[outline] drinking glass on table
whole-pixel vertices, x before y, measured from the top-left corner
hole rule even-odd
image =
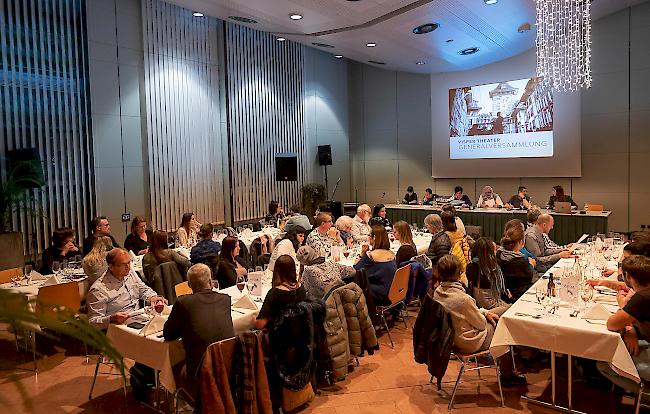
[[[150,317],[153,317],[155,314],[154,304],[152,302],[152,298],[146,298],[144,301],[144,314]]]
[[[263,267],[261,266],[256,266],[255,268],[255,272],[261,272],[263,271]]]
[[[589,303],[592,299],[594,295],[594,290],[592,286],[588,284],[584,284],[581,286],[580,293],[580,297],[584,304],[585,311]]]
[[[61,273],[65,278],[68,274],[68,268],[69,264],[68,261],[63,260],[65,261],[61,262],[61,266],[60,271]]]
[[[236,282],[236,286],[240,292],[241,293],[243,294],[243,290],[245,286],[246,282],[245,276],[243,275],[238,275],[237,278]]]
[[[156,314],[161,315],[164,309],[165,309],[165,305],[163,301],[160,297],[158,297],[154,299],[154,301],[153,308]]]
[[[538,302],[542,307],[543,312],[545,313],[547,312],[546,299],[548,291],[546,285],[542,283],[541,283],[537,285],[536,290],[536,297]]]
[[[52,272],[56,275],[58,275],[61,270],[61,263],[58,261],[53,261],[52,266]]]
[[[31,281],[31,273],[33,269],[32,264],[25,264],[23,268],[24,279],[25,279],[26,284],[29,284]]]

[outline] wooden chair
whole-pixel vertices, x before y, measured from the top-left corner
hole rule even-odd
[[[585,205],[585,210],[591,212],[601,212],[604,210],[604,206],[601,204],[594,204],[588,203],[586,204]]]
[[[392,348],[394,349],[394,344],[385,317],[385,313],[401,305],[400,314],[406,310],[406,304],[405,302],[409,284],[411,264],[410,263],[396,270],[388,295],[389,303],[390,304],[382,306],[376,306],[376,311],[387,331]],[[408,328],[405,317],[403,320],[406,328]]]
[[[65,310],[69,311],[73,317],[77,314],[81,306],[81,297],[79,283],[75,282],[68,282],[55,285],[40,287],[38,294],[38,310],[46,316],[55,317]]]
[[[496,358],[491,354],[489,350],[485,350],[470,354],[466,354],[454,351],[453,353],[461,363],[461,367],[454,387],[448,407],[449,412],[453,409],[453,403],[457,388],[462,376],[465,372],[477,370],[478,374],[478,377],[480,381],[480,368],[489,368],[494,367],[496,370],[497,379],[501,401],[501,406],[504,407],[504,401],[501,383],[501,376],[499,367]],[[486,356],[492,359],[493,364],[480,366],[478,358],[482,356]],[[466,365],[471,363],[472,358],[477,367],[466,368]]]
[[[190,287],[188,281],[185,281],[176,285],[175,286],[175,292],[177,297],[179,297],[183,295],[188,295],[193,293],[193,291]]]
[[[17,268],[13,268],[0,271],[0,284],[7,283],[11,282],[13,277],[19,277],[23,275],[23,268],[19,267],[15,267]]]

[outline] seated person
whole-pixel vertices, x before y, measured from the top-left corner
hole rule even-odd
[[[160,264],[173,261],[178,265],[180,269],[186,269],[190,267],[191,263],[185,256],[172,249],[168,249],[168,234],[164,231],[159,230],[154,232],[151,239],[151,246],[148,252],[143,258],[142,265],[145,278],[148,282],[146,283],[151,283],[153,279],[154,271]]]
[[[269,202],[268,213],[265,218],[266,222],[274,226],[276,226],[284,219],[285,215],[282,206],[280,206],[278,201],[273,200]]]
[[[268,265],[273,249],[273,242],[271,237],[265,234],[261,235],[253,240],[250,246],[251,264],[254,267]]]
[[[468,206],[468,207],[473,205],[471,200],[470,199],[467,195],[463,194],[463,187],[457,185],[454,189],[454,195],[450,198],[447,200],[453,204],[457,203],[461,203],[463,205]]]
[[[432,236],[429,247],[426,254],[430,259],[434,267],[439,259],[450,252],[451,248],[451,242],[448,235],[445,233],[441,219],[438,214],[429,214],[424,221],[424,225]]]
[[[530,198],[527,194],[527,188],[524,186],[519,186],[517,194],[512,196],[508,202],[505,206],[506,208],[523,209],[528,209],[531,207]]]
[[[498,194],[494,193],[492,187],[488,185],[483,187],[482,192],[477,202],[477,206],[480,208],[488,208],[503,207],[504,203],[503,202]]]
[[[621,257],[619,258],[618,269],[618,280],[622,281],[623,279],[621,269],[621,264],[624,259],[633,255],[638,255],[648,257],[650,257],[650,242],[638,242],[634,241],[625,245]],[[601,272],[604,277],[608,277],[617,272],[610,269],[605,269]]]
[[[535,269],[538,273],[543,274],[555,264],[560,258],[567,258],[571,256],[570,250],[562,248],[550,249],[546,247],[544,239],[544,234],[548,234],[554,225],[554,220],[552,216],[548,214],[541,214],[538,218],[535,225],[527,229],[525,233],[525,247],[536,259],[536,265]]]
[[[75,239],[74,233],[70,228],[65,227],[61,228],[58,228],[53,232],[51,240],[53,244],[42,252],[42,266],[39,272],[44,275],[52,274],[52,263],[73,260],[76,256],[80,254],[79,250],[74,243]]]
[[[331,260],[327,261],[316,252],[309,246],[303,246],[298,249],[297,258],[303,267],[302,274],[302,282],[305,289],[308,294],[316,298],[322,298],[330,286],[335,283],[343,283],[343,279],[353,276],[356,272],[355,268]]]
[[[194,264],[187,273],[189,286],[192,290],[192,294],[178,297],[164,326],[163,335],[166,341],[181,339],[185,352],[186,357],[180,368],[181,383],[187,391],[193,395],[197,389],[200,364],[204,354],[210,344],[233,337],[234,332],[231,314],[231,296],[214,291],[210,268],[204,264]]]
[[[353,243],[354,243],[354,239],[352,235],[353,219],[346,215],[343,215],[336,220],[335,225],[338,230],[339,230],[341,238],[345,246],[352,247]]]
[[[284,227],[284,231],[286,232],[290,231],[293,227],[299,226],[305,230],[311,230],[312,226],[310,222],[308,217],[302,211],[300,205],[294,204],[291,208],[291,214],[286,223]]]
[[[371,228],[368,223],[371,217],[371,208],[367,204],[363,204],[357,207],[357,213],[353,219],[353,223],[351,232],[353,237],[353,242],[359,243],[368,241],[371,230]]]
[[[438,197],[438,195],[433,193],[432,189],[430,188],[426,188],[424,198],[423,196],[422,203],[424,205],[435,205],[436,203],[436,197]]]
[[[407,204],[418,204],[418,198],[417,193],[414,192],[414,190],[413,186],[407,186],[407,191],[402,200],[402,203]]]
[[[623,340],[637,368],[639,375],[642,379],[650,379],[650,346],[648,342],[650,338],[650,258],[644,256],[632,255],[624,260],[622,264],[622,270],[626,283],[610,281],[597,281],[615,283],[619,291],[617,299],[620,309],[608,318],[607,327],[610,331],[621,332]],[[601,373],[617,385],[629,392],[638,392],[640,386],[634,381],[618,374],[605,362],[597,362],[597,366]]]
[[[576,209],[578,208],[577,204],[573,201],[571,197],[567,195],[565,195],[563,187],[559,185],[553,187],[552,191],[552,195],[550,197],[547,205],[547,209],[553,210],[555,207],[555,202],[567,202],[571,203],[571,208]]]
[[[530,228],[530,227],[534,226],[537,220],[542,213],[540,209],[536,207],[533,207],[528,210],[527,217],[527,221],[526,228]],[[548,234],[544,233],[543,235],[545,247],[548,249],[556,249],[563,247],[558,245],[552,240],[551,240]],[[568,244],[570,245],[564,246],[569,249],[573,244]]]
[[[88,278],[87,282],[89,287],[107,271],[108,267],[106,260],[107,253],[113,249],[111,238],[102,235],[101,237],[95,238],[95,243],[89,253],[82,259],[82,267]]]
[[[506,288],[510,292],[511,296],[510,300],[505,300],[511,303],[519,299],[532,285],[537,278],[537,275],[527,257],[522,252],[524,245],[524,234],[523,225],[516,225],[507,229],[501,240],[501,248],[498,249],[496,254],[497,262],[502,272]]]
[[[197,234],[199,230],[201,225],[196,219],[194,213],[183,213],[181,224],[177,230],[176,237],[176,248],[181,247],[189,249],[195,245],[197,241]]]
[[[222,241],[222,248],[219,256],[216,275],[215,279],[217,280],[219,289],[224,289],[233,286],[237,283],[237,277],[244,276],[248,273],[248,265],[244,260],[239,257],[240,247],[239,241],[236,237],[228,236]]]
[[[460,282],[461,264],[458,258],[452,255],[445,255],[437,262],[436,271],[441,280],[441,284],[435,289],[434,298],[451,315],[452,323],[455,332],[454,343],[454,349],[462,353],[473,353],[489,349],[499,317],[498,315],[485,309],[478,308],[474,299],[465,293],[465,289]],[[501,372],[501,385],[506,386],[527,384],[525,377],[514,372],[511,357],[506,355],[498,359]]]
[[[326,212],[320,212],[317,216],[315,222],[315,228],[307,235],[306,244],[311,247],[321,256],[327,258],[331,253],[332,245],[337,245],[344,244],[337,229],[333,227],[333,223],[331,214]]]
[[[639,231],[635,231],[631,233],[631,241],[636,242],[641,242],[650,243],[650,230],[643,230]]]
[[[508,231],[508,230],[514,227],[522,228],[522,233],[525,233],[526,228],[523,222],[519,219],[512,219],[505,223],[504,230],[504,236]],[[531,269],[535,270],[536,262],[535,258],[525,247],[525,234],[524,237],[524,244],[519,251],[526,259],[529,262]],[[542,213],[537,209],[539,213],[534,220],[536,221],[538,216]],[[529,213],[533,210],[529,210]]]
[[[459,230],[462,235],[467,235],[466,231],[465,226],[462,220],[458,215],[454,206],[450,204],[447,204],[442,207],[442,211],[448,211],[454,214],[457,229]]]
[[[390,249],[390,244],[387,233],[384,227],[376,225],[372,227],[371,236],[368,244],[363,244],[360,258],[354,266],[355,270],[365,269],[367,276],[371,293],[375,304],[380,305],[389,303],[388,295],[397,267],[394,254]],[[372,251],[369,250],[372,246]]]
[[[296,226],[286,233],[282,240],[279,241],[274,247],[268,265],[269,271],[273,272],[275,263],[278,257],[285,255],[289,255],[297,264],[296,253],[300,246],[302,246],[305,240],[305,229],[298,226]],[[295,274],[299,274],[298,269]]]
[[[145,218],[141,216],[137,216],[132,220],[131,227],[131,233],[125,238],[124,248],[132,252],[136,255],[145,255],[149,246],[152,233],[152,231],[147,229],[147,222]]]
[[[417,255],[417,250],[412,235],[410,226],[404,221],[400,220],[394,224],[393,231],[393,237],[401,244],[396,254],[396,264],[399,266],[408,261]]]
[[[221,250],[221,246],[220,243],[212,240],[214,233],[214,226],[211,224],[202,224],[198,233],[198,242],[191,248],[190,255],[190,259],[193,264],[200,263],[215,263],[216,265],[217,258]]]
[[[111,238],[112,243],[113,247],[120,247],[115,238],[111,235],[111,231],[110,224],[108,220],[105,216],[96,217],[91,221],[90,226],[92,232],[83,242],[83,254],[86,255],[91,251],[94,244],[94,239],[98,237],[105,236]]]
[[[255,329],[263,329],[269,325],[272,325],[277,318],[287,306],[306,300],[306,293],[305,289],[301,284],[297,276],[296,270],[296,265],[293,259],[287,255],[281,255],[276,261],[273,273],[273,286],[266,295],[264,302],[255,322]]]
[[[92,285],[88,294],[87,301],[90,323],[102,329],[107,329],[109,323],[122,324],[128,319],[130,312],[139,309],[139,302],[150,298],[152,302],[161,301],[167,303],[166,299],[158,296],[156,292],[144,284],[138,275],[131,268],[130,254],[123,248],[113,248],[106,256],[108,271]]]
[[[511,300],[510,292],[507,290],[503,274],[497,262],[496,251],[496,245],[489,238],[481,237],[476,241],[472,247],[472,261],[467,265],[466,272],[468,282],[471,287],[470,293],[476,301],[477,305],[482,308],[490,310],[500,316],[511,306],[505,302]]]
[[[384,204],[376,204],[373,209],[372,217],[369,222],[369,225],[372,226],[376,224],[381,225],[387,228],[391,228],[391,222],[386,216],[386,209]]]

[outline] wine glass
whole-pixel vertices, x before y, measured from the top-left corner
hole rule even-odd
[[[547,311],[547,306],[546,299],[548,291],[546,286],[543,284],[538,284],[536,288],[536,297],[538,302],[542,307],[543,312],[546,313]]]
[[[58,261],[53,261],[52,266],[52,272],[56,275],[58,275],[61,270],[61,263]]]
[[[24,279],[25,279],[26,284],[29,284],[31,281],[31,273],[33,269],[33,268],[32,264],[25,264],[23,268]]]
[[[236,282],[236,286],[240,292],[240,294],[243,294],[243,290],[245,286],[246,283],[244,275],[238,275],[237,278]]]
[[[153,308],[156,314],[161,315],[165,308],[165,305],[162,299],[158,298],[155,301]]]
[[[66,261],[64,260],[61,264],[60,271],[64,278],[65,277],[68,275],[68,261]]]
[[[261,272],[263,271],[263,267],[261,266],[256,266],[255,268],[255,272]]]
[[[583,285],[580,291],[580,296],[583,302],[584,302],[584,307],[586,311],[586,309],[588,304],[592,299],[594,295],[594,290],[592,286],[588,284],[584,284],[586,285]]]
[[[343,250],[343,254],[346,259],[348,258],[350,254],[350,250],[346,248]]]
[[[146,298],[144,301],[144,314],[150,317],[153,317],[155,313],[154,304],[151,298]]]

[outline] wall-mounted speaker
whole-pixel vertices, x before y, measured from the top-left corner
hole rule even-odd
[[[319,165],[324,166],[328,165],[332,165],[332,161],[331,146],[329,145],[322,145],[318,146],[318,153]]]
[[[276,174],[276,181],[297,181],[297,153],[282,153],[280,154],[276,154],[275,158]]]

